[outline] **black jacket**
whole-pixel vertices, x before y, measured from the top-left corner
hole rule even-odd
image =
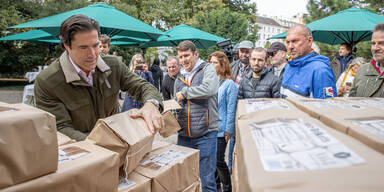
[[[165,75],[163,80],[162,83],[162,91],[163,99],[165,100],[169,100],[174,98],[174,88],[175,78],[170,77],[168,73],[167,75]]]
[[[260,79],[259,83],[254,88],[252,84],[253,73],[248,73],[246,77],[241,80],[239,87],[238,95],[238,99],[253,98],[280,98],[280,92],[281,82],[279,78],[273,74],[271,68],[266,67],[261,76]]]
[[[154,64],[150,67],[149,71],[153,72],[152,73],[152,74],[154,81],[154,85],[160,92],[162,85],[163,76],[163,72],[160,68],[159,65]]]

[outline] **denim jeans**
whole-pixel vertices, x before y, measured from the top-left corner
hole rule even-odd
[[[200,158],[199,163],[200,177],[202,184],[202,192],[216,192],[216,183],[215,178],[216,164],[217,142],[217,131],[212,131],[214,132],[209,132],[205,135],[201,137],[197,138],[191,138],[182,136],[178,136],[178,140],[177,143],[178,145],[192,148],[200,150]]]
[[[228,168],[232,169],[232,161],[234,148],[235,142],[236,140],[234,136],[230,139],[229,146],[228,161]]]

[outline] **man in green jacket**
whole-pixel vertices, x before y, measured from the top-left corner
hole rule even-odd
[[[143,118],[146,122],[150,131],[154,133],[165,125],[159,110],[162,110],[162,100],[159,92],[152,85],[129,70],[117,57],[108,55],[104,56],[100,56],[99,40],[100,32],[99,24],[94,20],[83,15],[74,15],[63,22],[60,29],[61,46],[65,49],[64,53],[45,70],[40,73],[35,81],[35,92],[36,106],[41,109],[49,112],[56,116],[57,126],[57,130],[78,141],[85,139],[87,135],[93,128],[98,119],[110,116],[118,112],[118,94],[119,90],[126,91],[140,101],[145,102],[144,107],[139,110],[136,114],[131,115],[132,118]]]
[[[373,58],[370,62],[360,67],[357,72],[349,96],[354,97],[384,97],[384,22],[376,25],[373,31],[371,43],[371,50]]]

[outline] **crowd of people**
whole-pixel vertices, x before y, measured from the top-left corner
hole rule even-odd
[[[322,99],[339,96],[370,97],[384,97],[384,23],[376,25],[373,30],[371,48],[373,59],[368,62],[363,58],[353,56],[351,47],[346,44],[340,45],[339,56],[332,60],[312,50],[313,37],[310,29],[304,25],[293,26],[287,31],[286,44],[275,42],[267,49],[255,47],[251,41],[244,40],[238,44],[238,59],[230,63],[227,55],[220,51],[213,52],[206,61],[201,59],[194,43],[190,41],[183,41],[176,47],[177,55],[166,58],[167,71],[164,75],[160,67],[160,61],[157,57],[151,65],[145,62],[141,54],[134,55],[128,68],[118,57],[109,55],[110,39],[100,34],[100,30],[97,22],[83,15],[75,15],[64,21],[60,29],[61,44],[66,51],[36,78],[35,85],[36,106],[51,113],[56,116],[58,130],[76,140],[83,140],[92,129],[97,119],[107,117],[119,112],[117,100],[119,91],[127,92],[121,111],[139,107],[139,111],[131,116],[135,118],[142,117],[147,123],[152,134],[165,126],[160,114],[163,109],[162,100],[176,99],[182,107],[175,115],[181,127],[176,144],[200,150],[200,175],[203,191],[232,191],[231,180],[232,156],[235,139],[235,117],[238,100],[248,98],[269,98],[308,97]],[[225,152],[229,144],[228,166],[225,160]]]

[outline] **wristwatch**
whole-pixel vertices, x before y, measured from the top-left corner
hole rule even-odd
[[[151,102],[152,103],[160,110],[160,106],[159,102],[155,99],[149,99],[145,101],[147,102]]]

